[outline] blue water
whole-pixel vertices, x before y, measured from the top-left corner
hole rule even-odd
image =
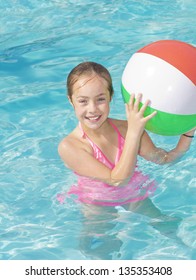
[[[74,198],[69,198],[66,204],[60,204],[56,199],[57,194],[64,192],[76,181],[72,172],[65,168],[57,153],[57,147],[60,140],[75,127],[77,123],[73,111],[66,98],[65,80],[68,73],[76,64],[86,60],[92,60],[103,64],[110,70],[114,83],[115,95],[111,105],[111,117],[125,118],[124,107],[120,91],[120,79],[126,63],[134,52],[145,45],[160,39],[176,39],[196,45],[195,27],[196,23],[195,0],[158,1],[154,0],[131,1],[126,0],[112,1],[102,0],[98,1],[90,0],[83,1],[77,0],[64,1],[58,0],[14,0],[6,1],[2,0],[0,4],[1,14],[0,25],[0,151],[0,259],[106,259],[196,259],[196,183],[195,170],[196,158],[195,139],[187,154],[174,165],[158,166],[139,159],[140,168],[158,182],[158,188],[151,201],[166,215],[177,219],[160,223],[144,215],[125,211],[121,208],[88,209],[75,202]],[[166,137],[150,134],[157,145],[171,150],[175,145],[179,137]]]

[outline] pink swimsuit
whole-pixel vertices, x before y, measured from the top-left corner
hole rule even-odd
[[[78,184],[72,186],[68,192],[68,194],[73,194],[77,195],[79,201],[84,203],[97,205],[104,206],[114,206],[126,204],[132,202],[143,200],[153,193],[155,189],[155,183],[149,180],[148,176],[144,175],[140,171],[135,170],[134,175],[130,179],[127,185],[120,187],[116,187],[94,179],[76,174],[78,177]],[[119,160],[123,149],[124,143],[124,139],[117,128],[110,119],[108,119],[111,125],[117,133],[118,137],[118,149],[114,165],[103,153],[100,149],[86,134],[82,129],[80,124],[80,128],[82,132],[82,137],[85,137],[89,142],[92,147],[94,157],[109,168],[113,169],[115,165]]]

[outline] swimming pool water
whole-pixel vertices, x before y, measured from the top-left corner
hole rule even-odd
[[[31,0],[1,1],[0,58],[0,145],[1,149],[0,168],[0,259],[149,259],[196,259],[196,180],[195,173],[196,157],[195,140],[193,140],[190,150],[182,159],[175,164],[164,166],[157,166],[139,159],[140,169],[158,182],[158,188],[152,200],[163,213],[171,217],[180,218],[160,223],[143,215],[126,211],[119,207],[115,209],[108,208],[90,210],[75,202],[74,198],[68,198],[65,204],[60,204],[56,198],[57,194],[65,192],[75,181],[72,172],[65,168],[57,153],[57,147],[60,140],[73,129],[77,122],[71,107],[66,99],[65,84],[66,74],[80,61],[91,60],[101,63],[109,69],[114,81],[115,95],[112,102],[111,117],[125,118],[124,107],[120,92],[120,80],[123,69],[131,54],[143,46],[154,41],[164,39],[176,39],[196,45],[195,33],[196,13],[193,0],[158,1],[154,0],[131,1],[81,0],[62,1],[58,0],[41,1]],[[156,144],[168,149],[174,147],[179,137],[166,137],[150,134]]]

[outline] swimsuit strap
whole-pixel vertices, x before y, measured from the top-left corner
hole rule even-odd
[[[115,165],[119,160],[124,146],[124,138],[121,134],[119,130],[115,124],[110,120],[112,119],[108,119],[108,120],[111,125],[115,130],[117,132],[118,138],[118,150],[115,161]]]
[[[82,127],[80,121],[79,123],[79,127],[81,131],[81,136],[82,138],[86,138],[89,142],[92,147],[94,148],[95,144],[88,136],[84,131]]]
[[[102,162],[107,163],[106,165],[111,166],[109,167],[114,167],[115,165],[119,160],[123,149],[124,143],[124,139],[120,133],[118,129],[109,118],[108,120],[109,122],[114,129],[117,133],[118,137],[118,149],[115,160],[115,164],[112,163],[104,154],[101,150],[88,136],[84,131],[82,127],[80,121],[79,123],[79,127],[81,131],[82,135],[82,137],[87,139],[91,146],[93,150],[95,158]]]

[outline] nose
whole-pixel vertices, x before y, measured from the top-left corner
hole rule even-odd
[[[92,100],[89,104],[89,112],[92,113],[96,112],[97,106],[96,108],[96,103],[93,101]]]

